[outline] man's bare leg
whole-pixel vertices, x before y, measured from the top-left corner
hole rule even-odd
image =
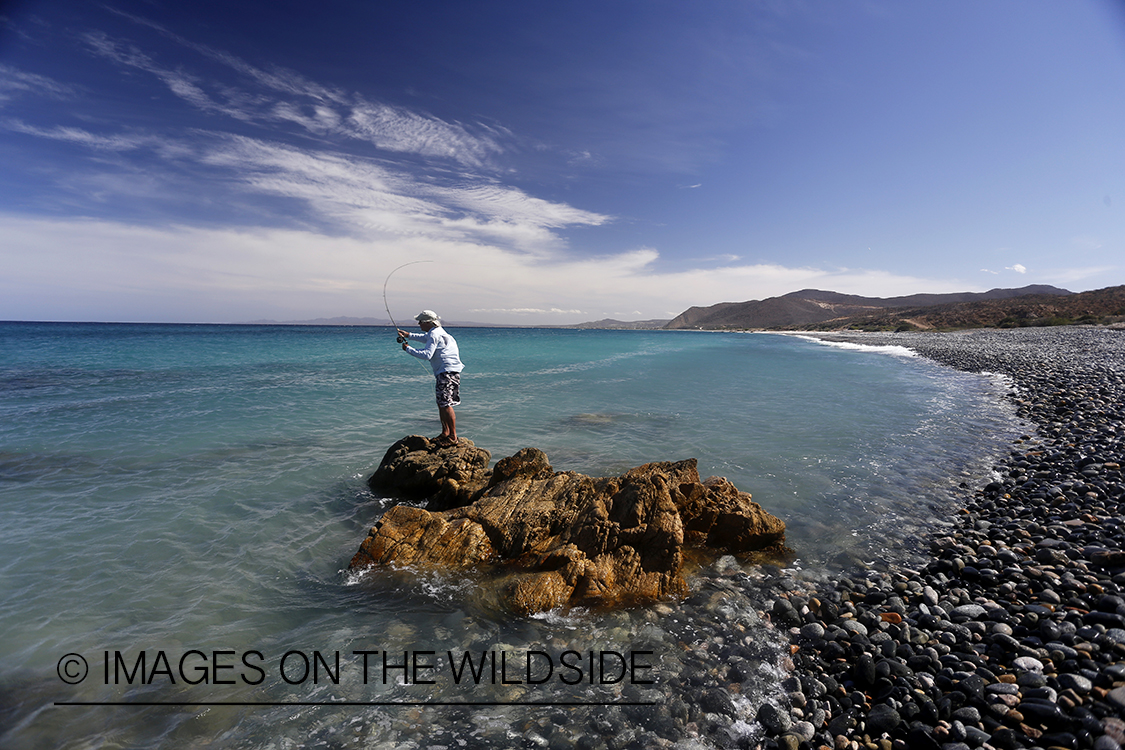
[[[452,445],[458,442],[455,413],[452,406],[438,407],[440,421],[442,426],[442,432],[437,442]]]

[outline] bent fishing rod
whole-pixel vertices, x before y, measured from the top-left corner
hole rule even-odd
[[[383,297],[386,311],[390,320],[396,331],[401,330],[395,322],[387,301],[387,286],[391,276],[399,270],[408,266],[416,264],[434,262],[430,260],[422,260],[418,261],[413,261],[399,266],[392,270],[386,277],[383,287]],[[396,341],[401,344],[405,339],[401,336],[396,336]]]

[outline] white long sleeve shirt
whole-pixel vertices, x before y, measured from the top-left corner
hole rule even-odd
[[[424,341],[424,346],[420,348],[407,347],[406,351],[416,358],[429,361],[435,375],[445,372],[460,372],[465,368],[459,357],[458,345],[453,337],[442,326],[437,326],[425,333],[408,333],[409,339]]]

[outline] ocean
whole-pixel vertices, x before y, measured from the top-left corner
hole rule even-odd
[[[406,569],[353,575],[346,566],[373,523],[395,502],[372,494],[365,482],[389,446],[403,435],[439,433],[430,368],[400,351],[391,329],[371,327],[0,323],[0,746],[7,748],[214,748],[574,746],[599,721],[644,722],[629,706],[669,702],[692,654],[701,619],[719,612],[748,641],[764,644],[728,732],[753,734],[756,708],[779,695],[780,641],[753,606],[721,604],[728,596],[696,590],[711,606],[669,602],[617,612],[569,611],[521,618],[502,611],[484,580],[471,573],[417,574]],[[697,458],[701,476],[723,475],[788,524],[789,575],[816,577],[916,557],[923,534],[947,522],[958,497],[987,481],[993,464],[1021,431],[999,378],[951,371],[897,348],[858,348],[784,335],[674,331],[453,328],[465,363],[457,431],[500,459],[530,445],[544,450],[555,468],[606,477],[650,461]],[[725,558],[718,565],[754,602],[755,567]],[[626,658],[641,670],[621,679]],[[715,746],[702,734],[692,746]]]

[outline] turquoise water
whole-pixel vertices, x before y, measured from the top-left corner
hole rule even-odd
[[[531,707],[491,706],[457,718],[428,706],[285,706],[213,704],[301,702],[608,700],[621,697],[621,686],[409,684],[362,682],[353,651],[523,650],[545,644],[581,651],[653,649],[656,676],[676,673],[692,615],[674,606],[605,614],[583,612],[514,619],[492,605],[486,589],[469,575],[347,574],[346,563],[389,502],[370,493],[364,482],[390,444],[406,434],[439,432],[429,368],[401,352],[385,328],[77,324],[0,324],[0,674],[0,745],[7,747],[416,747],[426,722],[446,722],[454,742],[491,737],[534,713]],[[605,476],[650,461],[697,457],[701,475],[724,475],[787,523],[797,569],[822,571],[910,552],[915,537],[949,508],[957,482],[984,482],[993,458],[1018,429],[993,380],[943,369],[899,351],[859,351],[778,335],[454,328],[466,364],[457,430],[499,459],[529,445],[544,449],[555,468]],[[282,680],[278,664],[288,651],[344,655],[340,681]],[[195,650],[229,667],[192,686],[181,677],[177,660]],[[150,672],[162,652],[169,668],[147,681],[114,679],[115,652],[132,669],[143,651]],[[775,687],[776,665],[763,664],[760,685],[746,696],[748,718]],[[82,655],[90,669],[86,679],[70,685],[66,654]],[[58,705],[59,703],[188,702],[185,706]],[[764,628],[750,610],[736,613],[750,627]]]

